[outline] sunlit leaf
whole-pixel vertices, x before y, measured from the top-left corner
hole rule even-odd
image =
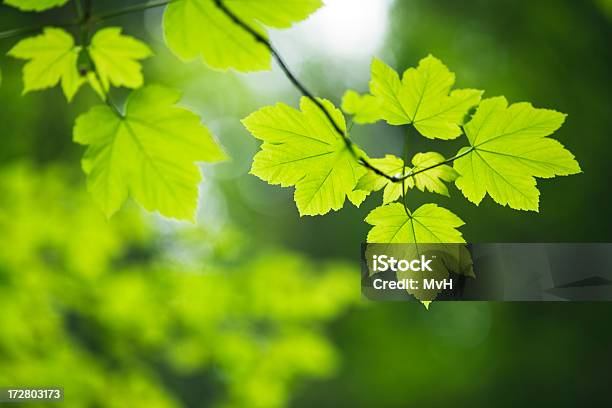
[[[354,115],[353,118],[354,122],[361,124],[372,123],[376,122],[380,119],[382,104],[382,100],[371,95],[361,95],[352,90],[348,90],[344,95],[342,101],[342,108],[346,113]]]
[[[4,0],[4,4],[15,7],[21,10],[26,11],[41,11],[60,6],[66,4],[69,0]]]
[[[389,245],[367,245],[366,253],[384,254],[399,259],[414,259],[426,254],[432,262],[432,271],[396,271],[397,279],[417,279],[420,283],[424,279],[445,279],[452,272],[469,276],[474,276],[471,257],[465,246],[453,244],[465,242],[461,233],[456,229],[464,224],[462,220],[450,211],[434,204],[425,204],[413,212],[409,211],[400,203],[392,203],[374,209],[364,220],[373,227],[367,235],[367,243]],[[427,302],[435,299],[440,290],[424,289],[420,284],[418,289],[407,289],[407,291],[428,306]],[[394,244],[415,244],[413,245],[392,245]]]
[[[411,212],[405,209],[401,203],[392,203],[375,208],[364,220],[373,227],[368,234],[366,242],[373,243],[465,243],[461,233],[456,229],[465,224],[462,220],[450,211],[435,204],[426,204]]]
[[[16,58],[30,60],[23,68],[24,94],[31,91],[44,89],[56,86],[61,80],[61,87],[66,97],[70,102],[80,87],[87,80],[79,74],[77,67],[77,61],[81,47],[75,45],[73,37],[63,29],[55,28],[45,28],[43,34],[21,40],[7,54]]]
[[[384,188],[383,197],[383,203],[387,204],[396,200],[402,195],[402,182],[394,182],[386,178],[371,171],[367,171],[360,179],[355,189],[369,192],[378,191]],[[372,165],[386,174],[392,176],[400,177],[404,174],[408,173],[410,169],[406,167],[406,173],[404,173],[404,163],[402,159],[392,155],[386,155],[384,158],[370,159]],[[409,187],[409,180],[404,181],[404,187],[407,191]]]
[[[414,156],[412,160],[413,167],[411,172],[416,174],[408,179],[410,187],[415,186],[420,190],[433,192],[447,196],[449,195],[448,190],[444,182],[452,182],[457,178],[458,174],[453,168],[445,164],[439,165],[437,164],[444,162],[445,158],[440,154],[436,152],[428,152],[426,153],[419,153]]]
[[[352,156],[343,139],[335,130],[325,115],[313,102],[306,98],[301,98],[300,111],[283,104],[263,108],[243,120],[244,125],[257,138],[264,142],[254,159],[251,173],[271,184],[278,184],[284,187],[296,186],[295,201],[301,215],[317,215],[342,208],[347,197],[356,205],[360,204],[368,193],[361,191],[354,192],[358,179],[366,172]],[[329,101],[321,100],[327,110],[344,131],[345,123],[342,114]]]
[[[126,103],[124,116],[120,116],[107,106],[97,106],[78,118],[74,130],[74,141],[89,146],[83,160],[83,168],[88,177],[88,188],[109,218],[120,208],[129,195],[149,211],[157,211],[164,216],[186,220],[194,220],[198,199],[198,185],[201,179],[200,171],[194,162],[216,162],[226,157],[206,127],[201,124],[198,116],[186,109],[175,106],[181,95],[173,90],[159,86],[148,86],[132,93]]]
[[[124,86],[130,88],[140,88],[143,84],[142,67],[138,60],[146,58],[152,55],[152,53],[148,46],[142,42],[132,37],[121,34],[121,28],[115,27],[109,27],[98,31],[93,37],[88,48],[89,53],[94,63],[102,84],[107,91],[111,84],[116,87]]]
[[[402,196],[402,184],[406,191],[414,187],[422,191],[429,191],[448,196],[448,190],[444,182],[453,182],[458,175],[454,169],[446,164],[437,165],[445,160],[443,156],[435,152],[427,153],[417,153],[412,160],[413,167],[405,166],[403,160],[393,155],[387,155],[381,159],[369,159],[372,165],[386,174],[394,177],[408,176],[403,182],[394,182],[372,171],[368,171],[358,182],[356,189],[370,192],[384,189],[383,202],[385,204],[395,201]],[[413,177],[409,175],[415,173]]]
[[[382,119],[393,125],[412,124],[426,138],[453,139],[462,134],[460,126],[469,110],[478,104],[483,92],[471,89],[451,90],[456,78],[441,61],[430,55],[420,61],[417,68],[410,68],[405,71],[401,80],[397,72],[379,59],[372,60],[370,90],[374,98],[350,96],[349,113],[355,114],[357,123],[367,123]]]
[[[516,209],[537,211],[539,203],[539,192],[536,186],[535,177],[546,178],[579,173],[581,170],[573,155],[557,141],[547,137],[560,128],[566,118],[564,114],[551,110],[534,108],[530,103],[517,103],[509,106],[504,96],[484,100],[470,122],[466,124],[465,131],[471,146],[462,148],[458,153],[464,156],[455,161],[454,167],[461,176],[456,181],[456,185],[470,201],[478,205],[487,193],[498,203]]]
[[[216,5],[214,0],[183,0],[169,3],[164,15],[164,30],[166,42],[172,51],[183,60],[192,60],[199,56],[211,67],[224,70],[230,68],[242,71],[269,70],[271,63],[271,54],[266,46],[254,39],[252,35],[233,21]],[[265,0],[225,0],[224,5],[234,13],[251,28],[267,37],[265,26],[277,28],[286,28],[307,17],[322,5],[321,0],[293,0],[287,1]]]

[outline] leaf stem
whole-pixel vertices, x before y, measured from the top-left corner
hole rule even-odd
[[[84,10],[83,5],[81,0],[75,0],[74,4],[75,6],[76,12],[79,19],[79,21],[83,21],[84,17]]]
[[[413,125],[409,125],[406,136],[405,135],[403,146],[403,162],[401,186],[402,198],[402,202],[405,212],[409,218],[411,214],[407,206],[406,195],[406,190],[405,185],[407,178],[403,177],[406,175],[406,163],[408,162],[409,144],[409,137],[411,134],[417,132]]]
[[[119,118],[123,119],[124,116],[113,102],[110,96],[109,91],[105,89],[98,70],[94,67],[92,71],[98,84],[100,88],[100,92],[102,93],[103,99],[106,104]]]

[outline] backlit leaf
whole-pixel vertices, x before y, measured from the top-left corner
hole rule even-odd
[[[164,15],[164,30],[166,42],[171,50],[183,60],[192,60],[199,56],[211,67],[224,70],[230,68],[245,72],[270,69],[271,55],[267,47],[254,39],[252,35],[233,21],[216,5],[214,0],[181,0],[169,4]],[[303,20],[322,5],[321,0],[290,0],[286,1],[270,0],[225,0],[224,5],[234,13],[251,28],[267,37],[265,25],[276,28],[289,28],[293,23]]]
[[[201,124],[198,116],[186,109],[175,106],[181,97],[178,92],[161,86],[148,86],[132,93],[126,102],[125,113],[122,117],[107,106],[96,106],[78,118],[74,130],[74,140],[78,143],[89,146],[83,160],[83,168],[88,177],[88,188],[108,217],[116,212],[130,195],[148,211],[157,211],[164,216],[185,220],[194,220],[198,197],[198,185],[201,179],[201,174],[195,162],[214,162],[225,159],[225,155],[206,127]]]
[[[401,196],[402,190],[402,183],[392,181],[371,171],[367,171],[367,173],[361,177],[355,189],[369,192],[378,191],[384,188],[383,197],[383,203],[387,204],[396,200]],[[370,163],[378,169],[382,171],[387,175],[399,177],[403,174],[404,168],[404,163],[402,159],[392,155],[386,155],[384,158],[370,159]],[[406,190],[410,187],[408,180],[403,183]],[[410,169],[408,167],[405,172],[408,173]]]
[[[396,71],[380,60],[374,59],[371,69],[370,93],[376,98],[362,97],[351,105],[349,112],[355,114],[357,123],[365,123],[383,119],[392,125],[412,124],[426,138],[453,139],[462,134],[460,126],[469,110],[479,103],[483,91],[469,89],[451,90],[456,78],[441,61],[430,55],[420,61],[417,68],[408,68],[401,79]]]
[[[406,191],[414,187],[422,191],[428,191],[437,193],[448,196],[448,190],[444,182],[453,182],[458,176],[455,170],[451,167],[447,165],[437,165],[445,160],[443,156],[435,152],[429,152],[427,153],[417,153],[412,160],[413,168],[406,166],[405,170],[403,160],[392,155],[387,155],[381,159],[369,159],[372,165],[386,174],[392,176],[399,177],[413,173],[418,173],[413,176],[406,178],[404,182],[394,182],[369,170],[359,181],[355,189],[357,189],[369,192],[380,190],[384,188],[383,199],[383,203],[385,204],[395,201],[401,197],[403,184]]]
[[[4,0],[4,4],[15,7],[21,10],[26,11],[41,11],[60,6],[66,4],[69,0]]]
[[[478,205],[487,193],[498,203],[516,209],[537,211],[539,203],[539,192],[536,186],[535,177],[546,178],[579,173],[581,170],[573,155],[557,141],[547,137],[556,131],[563,124],[566,115],[552,110],[537,109],[528,103],[517,103],[509,106],[504,96],[484,100],[470,122],[465,125],[465,131],[471,146],[462,148],[458,153],[464,156],[455,161],[454,167],[461,176],[456,181],[456,185],[470,201]]]
[[[86,82],[86,78],[81,77],[77,69],[77,61],[81,47],[74,44],[73,37],[63,29],[55,28],[45,28],[43,34],[21,40],[7,54],[16,58],[30,60],[23,68],[24,94],[36,90],[40,90],[56,86],[61,80],[61,87],[68,101],[72,99],[82,84]]]
[[[465,242],[461,234],[457,229],[464,224],[462,220],[450,211],[434,204],[425,204],[412,213],[400,203],[394,203],[375,208],[364,220],[373,227],[368,234],[367,243],[386,245],[367,245],[366,252],[368,259],[373,254],[383,254],[400,259],[415,259],[425,254],[432,264],[431,271],[404,271],[398,270],[396,274],[398,279],[414,279],[420,282],[417,289],[408,288],[407,291],[421,301],[428,307],[430,301],[435,299],[441,289],[425,289],[422,285],[423,279],[432,279],[441,280],[447,278],[450,272],[474,277],[471,255],[465,246],[455,244]],[[415,244],[413,245],[392,245],[394,244]]]
[[[440,154],[436,152],[429,152],[425,153],[419,153],[414,156],[412,160],[413,167],[411,173],[418,173],[408,179],[410,187],[415,186],[420,190],[433,192],[447,196],[449,195],[448,190],[444,182],[452,182],[457,178],[458,174],[453,168],[447,165],[437,165],[445,161],[444,157]],[[421,169],[426,171],[419,172]]]
[[[374,123],[380,119],[382,103],[381,99],[370,95],[361,95],[354,91],[348,90],[344,95],[342,101],[342,108],[346,113],[354,115],[353,118],[354,122],[359,124]]]
[[[367,243],[461,243],[465,242],[457,228],[465,224],[462,220],[450,211],[435,204],[425,204],[413,212],[407,211],[401,203],[392,203],[375,208],[364,220],[373,227],[368,234]]]
[[[98,31],[93,37],[88,48],[91,57],[99,74],[100,80],[107,91],[111,84],[116,87],[124,86],[130,88],[140,88],[143,84],[142,67],[138,60],[146,58],[152,55],[152,53],[148,46],[132,37],[121,34],[121,28],[115,27],[109,27]]]
[[[342,208],[347,197],[358,206],[368,193],[364,191],[354,191],[358,180],[366,171],[353,157],[341,136],[337,133],[321,110],[313,102],[306,98],[302,98],[299,111],[281,103],[274,106],[264,107],[243,120],[245,127],[257,138],[263,141],[261,149],[254,158],[251,173],[271,184],[277,184],[283,187],[296,186],[295,201],[301,215],[317,215]],[[329,101],[321,100],[327,110],[338,124],[345,130],[344,116]]]

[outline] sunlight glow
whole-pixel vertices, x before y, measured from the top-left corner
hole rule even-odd
[[[280,33],[276,38],[284,45],[293,43],[294,48],[297,42],[312,52],[325,53],[341,59],[351,59],[370,58],[383,44],[388,24],[388,13],[392,0],[325,0],[325,5],[307,20],[288,31]]]

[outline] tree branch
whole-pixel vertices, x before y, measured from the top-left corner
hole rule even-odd
[[[443,161],[422,169],[416,170],[418,171],[411,172],[399,178],[401,180],[403,180],[416,175],[430,170],[446,164],[449,164],[462,157],[470,153],[475,149],[469,148],[464,152],[456,155]]]
[[[236,24],[252,35],[255,40],[265,46],[271,53],[288,79],[300,92],[305,97],[315,104],[324,114],[334,129],[342,138],[347,147],[353,156],[360,164],[369,169],[378,175],[384,177],[389,180],[395,182],[402,181],[398,178],[387,174],[370,163],[368,159],[356,151],[355,144],[351,141],[346,133],[334,119],[331,114],[325,107],[297,78],[292,72],[279,53],[268,39],[244,22],[224,4],[222,0],[214,0],[217,7],[229,18]]]
[[[288,79],[300,92],[304,96],[316,105],[324,114],[336,132],[341,136],[354,158],[362,165],[378,175],[385,178],[390,181],[397,183],[401,182],[403,186],[406,179],[420,173],[425,172],[442,165],[450,163],[468,153],[469,151],[418,171],[404,174],[400,177],[387,174],[373,165],[367,158],[356,151],[356,147],[354,143],[342,129],[325,107],[297,78],[292,72],[279,53],[268,39],[259,32],[255,30],[242,20],[225,5],[222,0],[214,0],[217,7],[229,18],[236,24],[246,31],[251,34],[254,39],[265,46],[271,53]]]
[[[165,6],[171,3],[177,2],[182,0],[161,0],[145,3],[132,5],[113,11],[104,14],[100,14],[91,19],[94,24],[110,19],[137,12],[143,11],[154,8],[161,7]]]
[[[39,31],[50,24],[42,25],[12,29],[0,32],[0,40],[8,39],[34,33]],[[72,21],[70,22],[65,22],[57,24],[53,24],[54,27],[60,27],[65,28],[79,26],[81,21]]]
[[[46,24],[22,28],[12,29],[0,32],[0,40],[8,39],[37,32],[47,26],[51,26],[66,28],[80,26],[88,19],[90,24],[96,24],[120,16],[142,11],[153,8],[160,7],[182,0],[163,0],[129,6],[110,12],[94,16],[86,13],[87,9],[91,10],[90,6],[91,4],[90,0],[85,0],[85,5],[83,5],[82,0],[75,0],[75,6],[78,17],[76,21],[57,23],[59,24]]]
[[[359,153],[355,144],[342,129],[322,103],[297,78],[289,68],[282,57],[269,40],[242,20],[224,4],[222,0],[214,0],[215,5],[229,18],[237,25],[253,36],[256,41],[264,45],[270,52],[287,78],[299,92],[317,106],[324,114],[338,135],[340,135],[353,157],[363,166],[378,175],[390,181],[397,183],[401,182],[403,187],[406,179],[440,166],[451,163],[455,160],[469,153],[472,149],[429,167],[405,174],[399,177],[387,174],[372,164],[367,157]],[[80,26],[84,28],[84,33],[88,33],[89,26],[117,17],[158,7],[162,7],[181,0],[161,0],[129,6],[108,13],[95,16],[91,15],[91,0],[83,0],[84,4],[77,0],[76,9],[79,16],[78,21],[68,22],[53,25],[59,27],[69,27]],[[32,27],[20,28],[0,32],[0,40],[28,34],[41,30],[46,25],[40,25]]]

